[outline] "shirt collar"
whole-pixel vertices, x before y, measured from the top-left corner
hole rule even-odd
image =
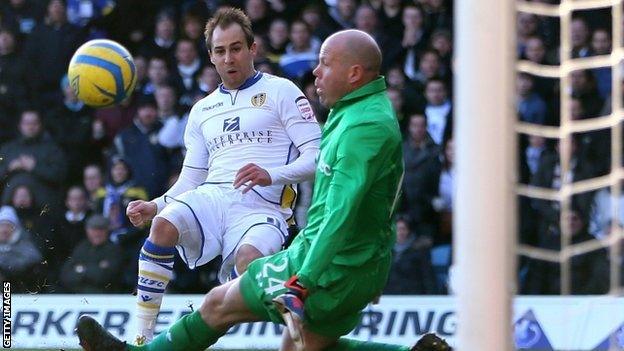
[[[379,76],[376,79],[347,94],[338,100],[337,104],[340,103],[345,102],[356,99],[386,90],[386,85],[384,76]]]
[[[251,77],[245,80],[245,82],[236,89],[232,89],[235,90],[242,90],[250,87],[260,80],[264,74],[260,71],[256,71],[254,75]],[[222,82],[220,85],[219,83],[219,89],[221,93],[229,94],[229,90],[223,86]]]

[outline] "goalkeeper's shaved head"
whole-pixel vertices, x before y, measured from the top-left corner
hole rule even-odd
[[[320,100],[323,105],[330,107],[345,95],[372,81],[379,76],[382,57],[379,47],[373,38],[365,32],[357,30],[345,30],[333,34],[327,38],[321,47],[319,55],[319,65],[313,72],[316,77],[315,83]]]
[[[382,57],[381,50],[373,38],[368,34],[359,30],[345,30],[332,34],[326,41],[326,45],[333,45],[343,53],[344,63],[348,65],[361,65],[366,71],[371,73],[375,77],[379,74]]]

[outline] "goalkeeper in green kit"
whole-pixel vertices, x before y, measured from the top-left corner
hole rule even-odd
[[[216,342],[229,328],[237,323],[269,320],[287,325],[280,350],[393,350],[400,351],[451,350],[443,340],[429,334],[412,347],[357,341],[340,337],[349,333],[359,323],[361,310],[382,293],[391,266],[391,250],[396,239],[391,226],[393,209],[397,199],[403,172],[400,130],[386,92],[385,79],[379,75],[381,53],[373,38],[361,31],[345,30],[334,34],[325,40],[320,50],[318,66],[314,69],[315,83],[321,102],[331,110],[323,132],[314,185],[313,202],[308,214],[308,224],[287,250],[253,261],[242,276],[210,291],[199,310],[182,318],[147,345],[133,346],[119,341],[88,316],[81,317],[78,324],[80,343],[86,351],[145,350],[149,351],[180,350],[203,350]]]

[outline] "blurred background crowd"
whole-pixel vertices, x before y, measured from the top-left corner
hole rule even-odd
[[[450,0],[320,0],[314,1],[292,0],[0,0],[0,277],[12,280],[15,291],[58,293],[131,293],[136,281],[136,257],[148,230],[132,227],[125,216],[125,206],[133,199],[150,199],[162,194],[177,177],[184,153],[182,136],[191,105],[217,88],[220,78],[209,60],[203,33],[205,22],[220,5],[242,7],[252,21],[258,50],[256,69],[289,78],[299,85],[310,101],[321,124],[328,113],[318,102],[312,73],[322,40],[339,29],[358,28],[373,36],[383,51],[382,69],[388,85],[388,92],[404,135],[405,176],[402,199],[396,220],[397,240],[387,294],[445,294],[449,291],[448,274],[452,256],[454,179],[453,106],[453,8]],[[94,110],[76,100],[65,74],[71,55],[85,40],[107,38],[120,42],[132,52],[137,68],[138,83],[133,95],[119,106]],[[518,181],[556,190],[566,176],[575,181],[608,174],[611,167],[610,129],[574,135],[571,151],[572,172],[561,175],[557,140],[520,136]],[[517,118],[526,123],[559,126],[559,80],[517,74]],[[517,58],[547,65],[558,65],[560,41],[558,20],[519,13],[517,19]],[[611,68],[576,71],[570,75],[571,116],[573,120],[594,118],[611,112]],[[520,216],[518,234],[521,243],[556,250],[560,250],[560,203],[522,198],[518,200]],[[564,221],[573,234],[573,243],[606,236],[612,227],[609,188],[574,196],[571,216]],[[573,57],[609,54],[612,46],[610,9],[575,13],[571,28]],[[609,282],[609,259],[604,249],[573,257],[573,293],[586,294],[606,293]],[[559,294],[559,265],[531,259],[521,259],[518,266],[519,292],[529,294]],[[217,261],[191,272],[179,259],[170,291],[184,293],[204,293],[216,284]],[[303,183],[297,214],[299,225],[303,227],[311,186]],[[620,200],[620,224],[624,218],[624,201]],[[476,118],[480,116],[454,116],[458,118]],[[492,169],[483,172],[506,172]]]

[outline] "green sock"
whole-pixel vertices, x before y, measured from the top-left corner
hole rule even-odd
[[[205,323],[201,317],[199,311],[194,312],[184,316],[173,324],[167,331],[161,333],[148,344],[140,346],[128,345],[128,351],[202,351],[217,341],[225,332],[215,330]]]
[[[345,338],[340,338],[336,345],[325,349],[325,351],[347,351],[351,350],[372,351],[409,351],[410,347],[388,344],[378,343],[367,341],[361,341]]]

